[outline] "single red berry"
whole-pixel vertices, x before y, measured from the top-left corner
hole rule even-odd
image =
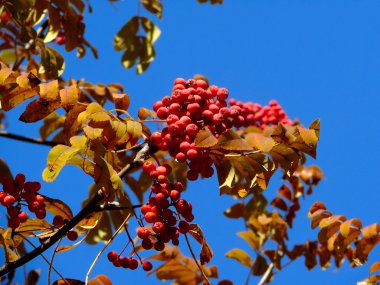
[[[118,258],[120,259],[121,266],[124,268],[129,268],[131,264],[131,259],[126,257],[122,257]]]
[[[129,269],[130,268],[132,270],[134,270],[138,268],[138,261],[135,259],[131,258],[130,261]]]
[[[17,217],[13,218],[10,218],[8,221],[8,227],[13,228],[11,229],[16,229],[20,224],[20,219]]]
[[[149,271],[152,270],[153,267],[151,263],[152,262],[146,261],[144,263],[143,261],[142,267],[145,271]]]
[[[35,210],[35,214],[38,219],[44,219],[46,216],[46,210],[43,208],[38,208]]]
[[[28,216],[26,212],[23,211],[18,214],[18,218],[19,218],[21,223],[25,222],[28,218]]]
[[[113,262],[117,260],[118,258],[118,256],[116,252],[114,251],[110,251],[107,255],[108,260],[111,262]]]
[[[153,231],[158,234],[160,234],[164,232],[165,228],[164,224],[160,222],[156,222],[152,227]]]
[[[59,33],[56,39],[56,43],[59,45],[61,45],[65,44],[65,34],[61,33]]]
[[[150,173],[156,169],[156,166],[154,162],[152,161],[148,161],[150,160],[146,161],[145,161],[142,166],[143,170],[147,173],[149,174]]]
[[[148,238],[146,239],[144,239],[141,244],[144,249],[147,250],[151,249],[153,246],[153,245],[152,241]]]
[[[145,220],[149,223],[154,223],[157,219],[157,215],[153,212],[147,212],[144,217],[145,217]]]
[[[166,245],[162,242],[158,241],[159,242],[154,243],[154,249],[158,251],[160,251],[164,250],[165,246]]]
[[[69,231],[67,234],[67,238],[72,241],[75,241],[78,237],[78,233],[75,231]]]
[[[64,220],[62,216],[58,215],[56,215],[53,219],[53,225],[57,227],[62,226],[64,224]]]
[[[144,227],[139,227],[141,228],[137,228],[137,231],[136,229],[138,237],[142,239],[147,239],[149,237],[150,233],[149,229],[148,229]]]
[[[11,195],[9,195],[5,197],[4,198],[2,202],[2,205],[8,207],[13,205],[16,201],[15,197]]]

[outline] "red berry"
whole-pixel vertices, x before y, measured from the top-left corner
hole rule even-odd
[[[117,260],[118,258],[118,256],[116,252],[114,251],[110,251],[107,255],[108,260],[111,262],[113,262]]]
[[[156,169],[156,166],[154,162],[152,161],[145,161],[142,166],[143,170],[147,173],[149,174],[150,173]]]
[[[153,212],[147,212],[144,217],[145,217],[145,220],[149,223],[154,223],[157,219],[157,215]]]
[[[141,244],[144,249],[148,250],[152,248],[153,246],[153,245],[152,241],[148,238],[146,239],[144,239]]]
[[[13,205],[16,201],[15,197],[11,195],[9,195],[5,197],[4,198],[2,202],[2,205],[8,207]]]
[[[152,262],[146,261],[144,263],[143,261],[142,267],[145,271],[149,271],[152,270],[153,267],[151,263]]]
[[[53,225],[57,227],[62,226],[64,224],[64,220],[62,216],[58,215],[56,215],[53,219]]]
[[[164,232],[165,228],[164,224],[160,222],[156,222],[152,227],[153,231],[158,234],[160,234]]]
[[[158,251],[160,251],[164,250],[165,246],[166,245],[162,242],[159,241],[154,244],[154,249]]]
[[[72,241],[75,241],[78,237],[78,233],[75,231],[69,231],[67,234],[67,238]]]
[[[18,216],[19,219],[21,223],[25,222],[28,218],[28,216],[26,212],[23,211],[19,213]]]
[[[134,270],[138,268],[138,262],[137,260],[132,258],[131,260],[130,258],[130,263],[129,268],[132,270]]]
[[[8,227],[13,228],[11,229],[16,229],[20,224],[20,220],[17,216],[16,218],[12,218],[8,220]]]
[[[150,232],[147,228],[143,227],[141,227],[136,230],[137,232],[138,237],[142,239],[147,239],[149,237],[150,233]]]

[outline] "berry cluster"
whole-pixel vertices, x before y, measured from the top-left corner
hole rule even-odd
[[[220,88],[214,85],[210,86],[203,80],[199,80],[178,78],[174,81],[174,85],[171,96],[165,96],[161,101],[157,101],[153,106],[154,111],[156,112],[159,119],[166,120],[167,126],[160,132],[153,133],[150,138],[152,144],[157,146],[164,151],[168,151],[171,156],[176,158],[178,162],[184,162],[189,161],[189,170],[187,178],[190,180],[196,180],[200,173],[203,178],[211,177],[214,172],[212,167],[213,163],[208,154],[207,150],[196,147],[194,141],[197,134],[202,128],[207,127],[217,138],[225,131],[233,127],[237,128],[251,126],[256,126],[264,129],[267,125],[276,125],[280,123],[287,124],[293,124],[279,104],[274,100],[270,102],[269,106],[263,106],[251,102],[245,103],[232,99],[227,103],[229,92],[227,88]]]
[[[174,246],[179,244],[179,233],[186,234],[189,230],[189,222],[193,221],[194,217],[192,213],[192,204],[181,198],[181,193],[184,189],[182,182],[170,183],[168,177],[172,170],[168,164],[157,166],[153,161],[146,161],[143,165],[143,170],[148,173],[153,180],[151,188],[151,195],[148,202],[141,207],[141,212],[144,216],[145,221],[151,225],[151,227],[141,227],[137,229],[137,236],[142,239],[142,246],[145,250],[153,248],[159,251],[163,250],[167,242],[171,241]],[[182,217],[184,220],[177,222]]]
[[[134,270],[138,268],[139,264],[138,260],[134,258],[122,257],[119,253],[119,255],[114,251],[110,251],[107,255],[108,260],[113,263],[114,267],[122,267],[128,269]],[[151,262],[147,261],[143,262],[141,260],[142,267],[145,271],[149,271],[152,270],[153,266],[152,266]]]
[[[38,219],[44,219],[46,215],[46,211],[44,201],[44,197],[36,193],[41,189],[41,184],[38,182],[25,182],[26,180],[25,176],[19,172],[13,181],[11,178],[4,178],[1,182],[3,189],[0,193],[0,204],[7,208],[7,212],[9,216],[8,222],[8,226],[14,229],[18,227],[20,223],[25,222],[28,218],[27,212],[21,211],[21,204],[24,200],[28,206],[29,211],[35,214]]]

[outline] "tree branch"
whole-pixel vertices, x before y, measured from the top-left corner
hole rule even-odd
[[[55,146],[62,143],[50,141],[46,141],[44,140],[31,138],[24,136],[14,134],[6,132],[7,131],[0,131],[0,137],[4,137],[20,141],[25,142],[43,145],[50,146]]]
[[[75,216],[52,236],[41,244],[41,245],[19,259],[13,262],[6,263],[0,270],[0,277],[17,268],[25,264],[40,255],[63,237],[75,226],[83,219],[92,213],[99,209],[98,204],[100,202],[104,199],[101,188],[99,189],[95,195],[91,199],[87,205]],[[136,153],[134,160],[129,164],[124,167],[118,174],[121,178],[127,174],[130,171],[139,165],[141,165],[144,161],[149,155],[149,146],[147,143],[140,151]]]
[[[257,285],[264,285],[266,282],[268,278],[274,267],[274,265],[275,264],[271,263],[270,264],[266,271]]]

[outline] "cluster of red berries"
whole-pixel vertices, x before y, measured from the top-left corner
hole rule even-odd
[[[147,203],[141,206],[141,212],[145,221],[151,225],[147,226],[142,226],[136,229],[137,235],[142,241],[141,246],[144,250],[149,250],[153,248],[158,251],[164,250],[165,244],[171,241],[173,245],[179,245],[179,233],[186,234],[190,229],[189,222],[194,220],[191,203],[181,198],[181,192],[185,189],[181,182],[170,183],[168,177],[171,173],[172,169],[168,164],[158,166],[152,161],[145,161],[142,167],[145,172],[153,179],[153,183],[151,189],[150,197]],[[108,252],[108,259],[117,267],[121,267],[135,269],[138,267],[138,260],[131,258],[121,257],[114,251]],[[141,263],[144,270],[149,271],[152,269],[152,264],[147,261]]]
[[[21,202],[25,201],[28,206],[29,211],[35,214],[38,219],[44,219],[46,216],[46,211],[44,201],[44,197],[36,193],[41,189],[41,184],[38,182],[26,182],[26,177],[20,173],[16,175],[14,180],[7,177],[2,179],[1,182],[3,189],[0,193],[0,204],[7,208],[7,212],[9,216],[8,222],[8,226],[14,229],[18,227],[20,223],[25,222],[28,218],[27,212],[21,211]]]
[[[245,103],[232,99],[227,103],[229,92],[227,88],[220,88],[214,85],[209,86],[207,82],[203,80],[177,78],[174,82],[174,85],[171,96],[165,96],[161,101],[157,101],[153,106],[154,111],[156,112],[159,119],[166,120],[167,126],[160,132],[156,132],[151,135],[150,140],[152,144],[158,146],[160,150],[168,151],[171,156],[176,158],[178,162],[184,162],[188,161],[189,170],[187,177],[190,180],[196,180],[200,174],[203,178],[210,178],[214,173],[212,166],[213,162],[209,156],[207,150],[196,147],[194,141],[197,134],[202,128],[207,127],[217,138],[225,131],[233,127],[238,128],[253,125],[263,128],[269,125],[277,125],[278,123],[289,124],[293,124],[281,107],[276,101],[271,101],[269,106],[262,107],[261,105],[250,102]]]
[[[181,193],[184,189],[182,182],[170,183],[168,177],[172,170],[168,164],[158,166],[152,161],[145,161],[142,167],[144,171],[148,173],[153,180],[151,188],[151,194],[147,204],[142,205],[141,212],[144,216],[144,220],[152,225],[150,227],[141,227],[137,229],[137,234],[142,240],[142,247],[145,249],[155,248],[158,252],[165,248],[165,243],[171,241],[173,245],[179,245],[179,233],[186,234],[191,226],[187,223],[193,221],[194,217],[192,213],[192,204],[181,198]],[[180,217],[184,218],[177,224]]]
[[[119,255],[114,251],[110,251],[107,255],[108,260],[113,263],[114,267],[122,267],[128,269],[135,270],[138,268],[139,264],[138,260],[134,258],[123,257]],[[148,271],[152,270],[153,266],[152,266],[151,262],[147,261],[143,262],[141,262],[142,266],[142,268],[146,271]]]
[[[262,129],[269,125],[274,126],[278,125],[280,123],[284,125],[294,125],[293,121],[288,117],[283,109],[276,100],[271,100],[268,106],[262,106],[258,103],[237,101],[234,99],[229,99],[229,105],[239,107],[239,112],[241,117],[241,125],[234,125],[237,127],[243,126],[245,127],[252,126],[256,126]]]

